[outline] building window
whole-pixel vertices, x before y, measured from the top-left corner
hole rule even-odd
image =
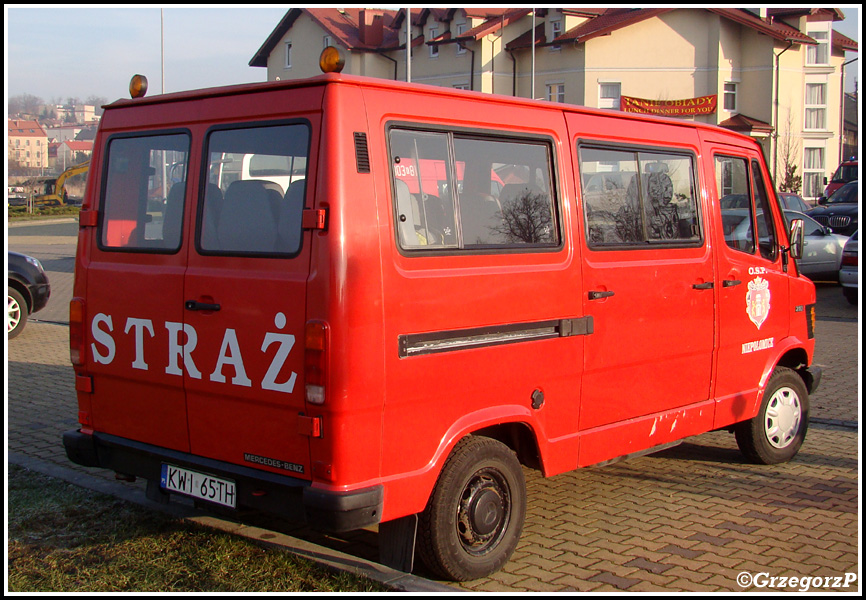
[[[429,46],[429,54],[430,58],[438,58],[439,52],[439,46],[434,44]],[[431,27],[429,30],[429,39],[432,41],[438,37],[438,27]]]
[[[459,83],[461,84],[456,84],[452,85],[453,89],[465,90],[469,90],[470,88],[469,84],[467,83]]]
[[[599,82],[599,108],[619,110],[620,106],[621,84],[620,82]]]
[[[456,25],[456,38],[462,36],[467,30],[467,23],[461,23]],[[466,48],[461,43],[457,43],[457,55],[461,55],[466,53]]]
[[[726,82],[724,85],[724,109],[728,111],[735,112],[737,111],[737,83],[731,82]]]
[[[565,87],[564,83],[555,83],[551,84],[547,84],[547,99],[548,101],[564,103],[565,101]]]
[[[292,47],[292,43],[293,42],[289,41],[285,43],[285,63],[284,67],[288,69],[292,67],[291,53]]]
[[[820,83],[806,83],[805,113],[805,129],[809,130],[822,129],[826,129],[826,84]]]
[[[804,148],[803,187],[803,196],[809,198],[818,198],[821,194],[825,167],[824,166],[824,148],[818,147],[814,148]]]
[[[829,35],[827,31],[812,31],[807,34],[819,43],[817,46],[811,45],[807,46],[806,61],[807,65],[829,65]]]
[[[562,21],[557,19],[550,22],[551,30],[551,40],[554,40],[562,34]],[[554,45],[549,48],[553,51],[562,49],[560,45]]]

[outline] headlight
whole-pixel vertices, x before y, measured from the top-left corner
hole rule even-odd
[[[35,258],[30,256],[26,256],[26,261],[34,266],[41,271],[44,270],[39,260]]]

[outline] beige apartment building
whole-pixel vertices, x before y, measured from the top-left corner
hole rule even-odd
[[[48,154],[49,147],[47,133],[37,121],[31,120],[8,119],[7,150],[9,163],[17,163],[20,167],[38,169],[49,167]]]
[[[786,164],[793,164],[803,179],[802,196],[815,200],[823,191],[823,182],[840,162],[845,51],[858,51],[858,43],[833,30],[833,23],[845,19],[842,10],[831,8],[778,8],[749,10],[730,8],[656,8],[538,9],[520,8],[424,8],[411,10],[411,64],[407,74],[406,12],[352,8],[291,8],[251,60],[250,66],[266,67],[268,80],[305,78],[319,74],[318,57],[325,45],[339,46],[346,55],[345,73],[405,81],[576,104],[603,109],[647,112],[719,125],[752,136],[760,142],[777,183],[783,179]]]

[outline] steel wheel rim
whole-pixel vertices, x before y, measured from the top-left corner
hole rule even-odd
[[[7,329],[7,333],[15,329],[19,324],[21,317],[21,307],[17,301],[11,296],[7,296],[7,312],[8,316]]]
[[[779,449],[785,448],[791,444],[799,431],[801,418],[801,409],[799,395],[791,388],[785,387],[775,391],[768,404],[765,416],[765,435],[772,446]]]
[[[493,550],[503,538],[511,520],[511,498],[509,485],[501,473],[493,469],[482,469],[475,473],[469,480],[464,489],[457,507],[456,527],[458,539],[466,552],[475,556],[481,556]]]

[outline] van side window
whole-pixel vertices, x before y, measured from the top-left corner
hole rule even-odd
[[[751,184],[748,169],[748,161],[743,158],[716,156],[715,161],[717,190],[719,194],[723,230],[726,243],[730,248],[749,254],[754,254],[756,247],[756,241],[754,219],[754,210],[750,192]]]
[[[188,134],[168,134],[134,137],[117,137],[109,140],[108,146],[107,173],[101,208],[102,218],[99,228],[99,246],[103,249],[112,250],[172,253],[180,249],[190,140]]]
[[[542,141],[473,136],[454,132],[425,132],[396,129],[391,130],[389,137],[399,245],[405,250],[434,250],[441,249],[468,250],[555,247],[560,243],[552,181],[552,158],[550,145]]]
[[[694,158],[690,155],[640,150],[580,147],[580,178],[589,247],[659,244],[699,243],[701,239],[698,223],[697,199],[694,175]]]
[[[752,159],[752,187],[755,200],[758,231],[759,248],[762,257],[767,260],[774,261],[777,255],[777,249],[775,229],[773,221],[773,216],[767,191],[758,161]]]
[[[201,200],[201,219],[198,235],[199,248],[204,254],[257,255],[294,255],[299,251],[302,238],[302,216],[304,205],[310,129],[304,124],[284,125],[217,129],[210,132],[207,142],[207,180]]]

